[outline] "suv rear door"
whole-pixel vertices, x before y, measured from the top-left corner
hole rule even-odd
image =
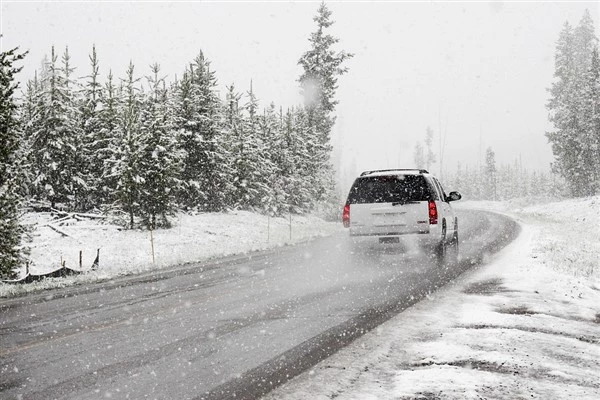
[[[423,175],[395,174],[391,175],[382,175],[366,176],[357,178],[350,191],[347,202],[350,206],[350,235],[361,235],[386,236],[429,232],[429,220],[428,201],[431,197],[431,190]]]

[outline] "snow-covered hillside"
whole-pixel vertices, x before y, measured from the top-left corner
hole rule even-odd
[[[518,399],[530,398],[553,399],[600,399],[600,227],[600,196],[531,206],[525,206],[526,202],[500,203],[466,202],[460,207],[493,210],[511,215],[521,223],[522,232],[516,241],[491,259],[488,265],[463,275],[459,280],[422,301],[269,395],[266,399],[423,399]]]

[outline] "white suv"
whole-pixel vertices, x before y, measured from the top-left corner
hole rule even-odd
[[[451,201],[459,200],[461,196],[457,191],[446,195],[439,181],[425,170],[419,169],[393,169],[363,172],[355,181],[350,190],[343,212],[343,226],[350,228],[350,236],[355,241],[365,238],[378,238],[380,243],[390,243],[412,241],[421,247],[433,249],[438,261],[443,261],[449,244],[454,246],[458,251],[458,220],[450,204]]]

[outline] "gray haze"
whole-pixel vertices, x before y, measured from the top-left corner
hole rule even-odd
[[[349,73],[339,80],[337,122],[333,137],[336,166],[342,171],[344,184],[358,171],[371,168],[413,166],[413,148],[418,140],[424,140],[426,126],[434,128],[435,152],[439,154],[439,132],[445,136],[444,167],[453,171],[459,161],[464,165],[478,165],[487,146],[494,148],[499,163],[511,163],[518,159],[529,169],[548,170],[553,155],[543,133],[549,129],[545,105],[554,70],[554,50],[559,31],[566,20],[576,26],[587,7],[597,23],[599,6],[595,3],[351,3],[328,3],[335,22],[331,32],[340,38],[339,48],[356,54],[348,63]],[[127,2],[3,2],[1,6],[2,50],[16,46],[29,51],[20,79],[27,80],[54,44],[59,54],[68,46],[79,77],[89,74],[88,57],[92,44],[96,44],[103,77],[112,69],[115,75],[122,76],[130,59],[135,63],[139,75],[148,74],[150,63],[159,62],[166,77],[178,76],[201,48],[211,61],[222,89],[233,82],[239,91],[247,91],[252,79],[255,92],[264,106],[271,102],[286,107],[301,103],[297,80],[300,72],[297,60],[308,47],[307,39],[314,26],[313,18],[319,3]],[[439,174],[439,162],[432,169]]]

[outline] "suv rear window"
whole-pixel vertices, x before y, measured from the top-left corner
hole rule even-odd
[[[420,175],[392,175],[386,176],[363,177],[356,179],[350,191],[348,198],[348,203],[352,204],[371,203],[383,203],[398,202],[402,203],[414,201],[428,201],[431,197],[429,187],[424,177]]]

